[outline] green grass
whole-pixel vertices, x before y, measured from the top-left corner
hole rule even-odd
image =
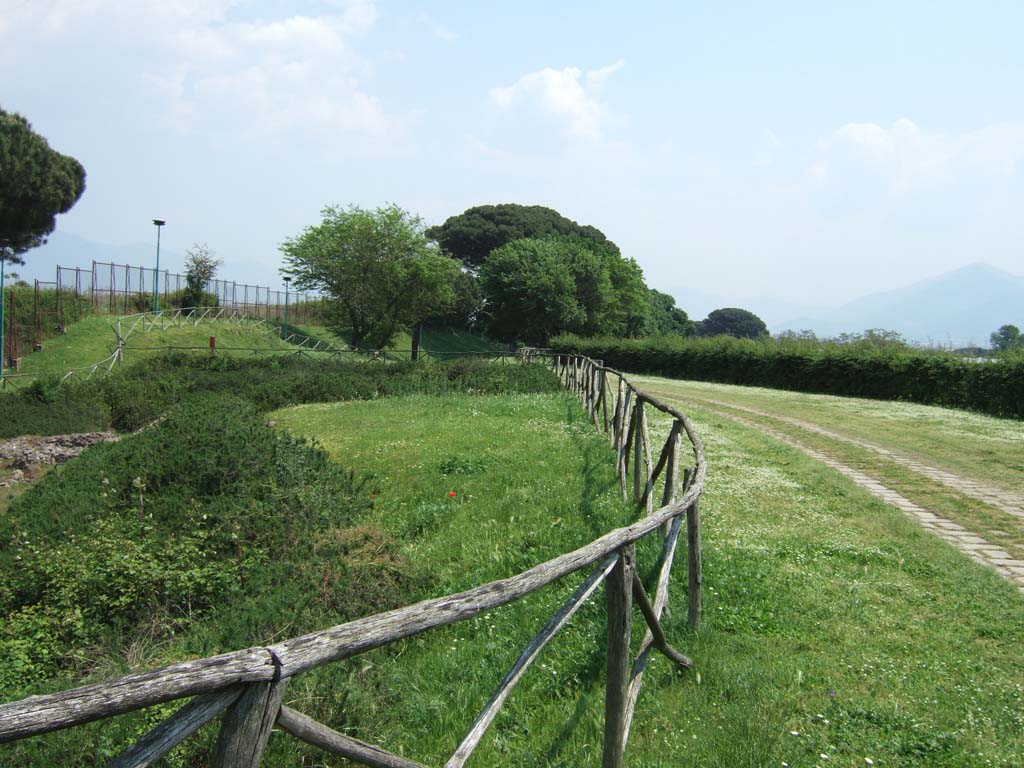
[[[778,442],[698,407],[688,407],[707,445],[710,470],[704,503],[705,621],[699,636],[685,628],[686,554],[677,561],[666,631],[671,642],[695,661],[694,670],[681,674],[659,656],[650,665],[626,755],[631,766],[866,766],[869,758],[878,766],[1019,766],[1024,747],[1024,600],[1014,588],[833,471]],[[447,593],[517,572],[586,542],[631,518],[620,501],[608,443],[588,426],[578,407],[561,394],[478,396],[455,394],[296,406],[269,414],[279,428],[316,440],[344,467],[375,474],[375,505],[336,541],[333,533],[316,542],[325,570],[304,574],[319,584],[315,594],[290,593],[269,577],[261,582],[259,605],[225,605],[205,621],[162,640],[137,631],[118,651],[88,656],[93,680],[178,659],[279,640],[308,629],[311,615],[331,623],[331,606],[399,575],[404,601]],[[583,576],[579,575],[489,614],[299,676],[288,685],[285,702],[334,727],[431,765],[447,759],[520,652]],[[543,653],[485,739],[470,766],[579,766],[599,763],[604,692],[605,638],[603,595],[600,591]],[[126,733],[140,733],[174,708],[169,705],[76,731],[88,750],[56,736],[34,741],[86,762],[121,746]],[[276,731],[265,765],[342,765]],[[207,727],[192,747],[171,757],[169,765],[195,765],[215,734]],[[17,744],[0,748],[0,763],[43,764]],[[369,566],[370,577],[336,595],[337,577]],[[651,540],[639,548],[640,572],[648,579],[657,557]],[[667,433],[668,422],[652,417],[653,444]],[[224,627],[249,626],[243,643]]]
[[[59,335],[45,341],[43,351],[31,353],[23,358],[19,373],[56,373],[91,365],[109,356],[116,347],[116,337],[109,318],[93,317],[84,319],[67,327],[67,334]]]
[[[203,350],[208,349],[210,336],[215,336],[218,353],[233,354],[233,350],[241,350],[240,355],[253,348],[270,349],[293,349],[262,325],[242,324],[216,321],[192,327],[171,328],[134,334],[128,339],[125,360],[128,364],[169,347],[194,347]],[[68,326],[67,333],[45,341],[43,351],[30,354],[24,358],[19,372],[30,374],[59,373],[97,363],[110,355],[116,349],[116,337],[111,318],[91,317]]]
[[[171,328],[133,335],[127,340],[125,358],[127,363],[170,348],[194,348],[200,352],[208,349],[210,336],[215,337],[216,351],[223,354],[244,356],[253,354],[251,350],[293,350],[294,346],[282,340],[271,328],[262,325],[245,323],[237,324],[226,321],[215,321],[192,327]]]
[[[699,409],[692,409],[708,447],[711,470],[704,504],[705,624],[698,637],[685,628],[685,556],[675,570],[673,613],[665,624],[672,643],[695,658],[695,670],[681,676],[662,658],[653,659],[628,748],[628,764],[640,766],[868,765],[1017,766],[1024,747],[1024,664],[1018,651],[1024,638],[1024,601],[1012,587],[832,471],[772,440]],[[610,528],[619,516],[608,451],[556,398],[535,396],[506,399],[420,399],[289,409],[275,414],[281,426],[315,438],[350,466],[376,470],[381,489],[374,518],[401,541],[408,560],[436,578],[432,594],[459,589],[521,569]],[[441,630],[362,658],[349,672],[346,706],[333,708],[335,725],[431,764],[446,759],[528,639],[550,615],[571,583],[468,623]],[[471,765],[585,765],[598,761],[603,700],[603,600],[598,598],[551,645],[488,735]],[[326,671],[294,701],[307,707],[340,678]],[[648,573],[655,555],[646,545],[639,560]],[[654,431],[663,435],[668,425],[655,419]]]
[[[1019,493],[1024,493],[1024,422],[987,416],[970,412],[915,404],[792,392],[760,388],[636,376],[635,380],[642,386],[685,404],[690,397],[724,401],[811,422],[837,433],[862,438],[878,445],[955,473]]]

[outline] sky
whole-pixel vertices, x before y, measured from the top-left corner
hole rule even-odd
[[[163,245],[175,253],[204,242],[224,260],[223,277],[279,286],[280,242],[319,222],[324,205],[399,205],[433,225],[474,205],[510,202],[550,206],[578,223],[595,225],[641,265],[649,284],[681,298],[703,291],[736,306],[752,296],[802,306],[831,306],[978,262],[1024,274],[1024,3],[986,1],[730,2],[373,2],[369,0],[0,0],[0,107],[23,114],[54,148],[78,158],[88,171],[87,190],[74,209],[59,219],[57,230],[111,246],[156,241],[151,219],[164,218]]]

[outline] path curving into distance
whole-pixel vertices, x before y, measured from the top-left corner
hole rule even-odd
[[[942,469],[929,466],[872,443],[836,433],[809,422],[756,409],[687,393],[686,400],[719,416],[769,436],[836,470],[881,500],[898,508],[908,516],[976,561],[991,568],[1024,592],[1024,563],[1002,547],[987,540],[957,523],[947,519],[919,505],[870,476],[841,462],[827,453],[804,443],[781,431],[730,412],[734,410],[786,423],[833,440],[850,444],[872,452],[957,492],[988,504],[1024,521],[1024,499],[1009,492],[966,479]],[[661,394],[667,398],[678,399],[678,395]]]
[[[995,487],[970,480],[943,469],[933,467],[862,439],[840,434],[806,421],[745,406],[698,396],[689,396],[693,401],[711,406],[723,407],[786,423],[804,430],[867,450],[966,496],[979,500],[1024,521],[1024,497]]]

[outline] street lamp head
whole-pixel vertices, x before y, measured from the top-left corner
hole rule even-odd
[[[162,226],[166,224],[166,221],[164,220],[157,219],[153,219],[153,224],[157,226],[158,227]]]
[[[289,277],[284,277],[283,279],[286,285],[286,286],[290,284],[291,280],[291,278]]]

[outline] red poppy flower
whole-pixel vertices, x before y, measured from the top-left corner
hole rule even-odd
[[[450,497],[454,497],[456,496],[456,492],[453,490],[448,493],[449,498]]]

